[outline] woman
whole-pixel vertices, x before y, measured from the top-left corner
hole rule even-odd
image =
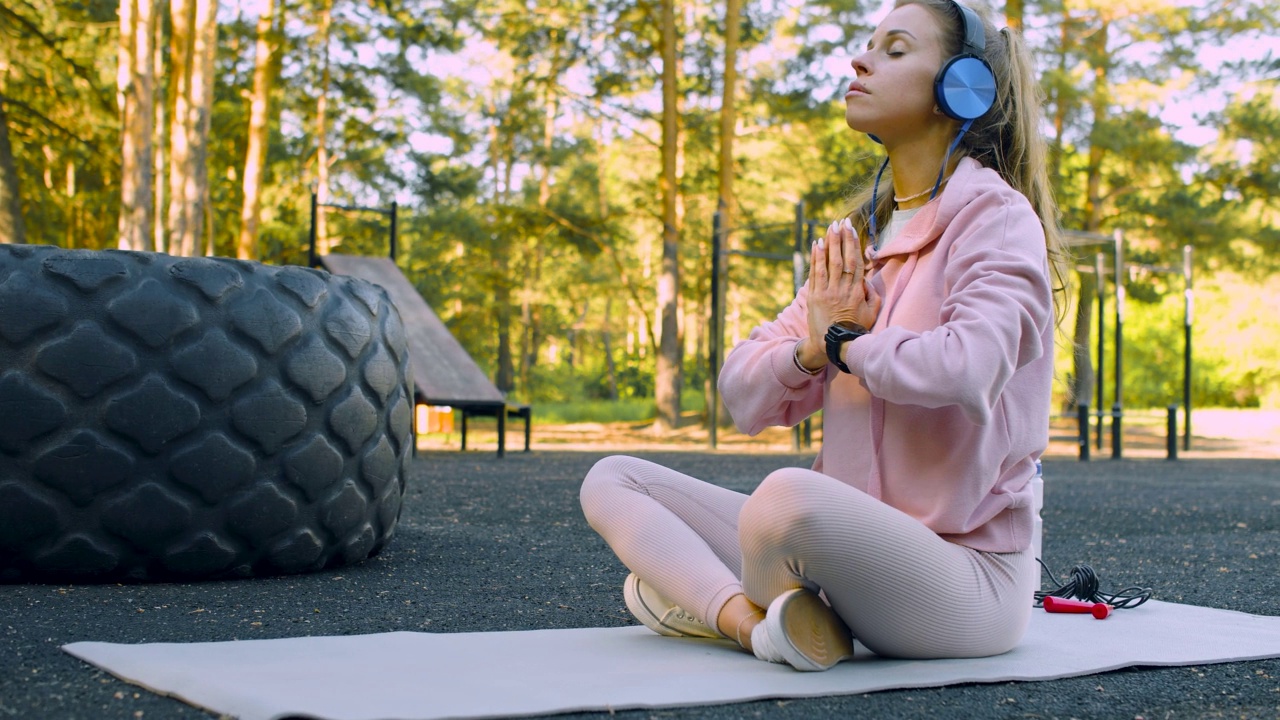
[[[793,425],[822,408],[825,441],[812,469],[790,468],[771,473],[749,497],[635,458],[606,457],[589,472],[580,494],[587,519],[633,572],[623,587],[628,607],[643,623],[663,634],[731,638],[758,657],[804,670],[825,670],[853,653],[852,636],[880,655],[909,658],[971,657],[1003,653],[1018,644],[1028,622],[1038,572],[1029,548],[1033,521],[1030,479],[1048,440],[1054,323],[1050,259],[1057,256],[1056,218],[1048,187],[1035,76],[1021,39],[949,0],[900,0],[852,64],[856,77],[845,96],[847,125],[883,143],[889,157],[865,197],[813,247],[808,283],[774,321],[760,325],[729,356],[720,377],[722,396],[738,427],[753,435],[769,425]]]

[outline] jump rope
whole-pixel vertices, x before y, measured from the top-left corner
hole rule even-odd
[[[1080,564],[1072,567],[1067,582],[1060,582],[1046,564],[1037,557],[1038,562],[1055,587],[1051,590],[1035,592],[1033,607],[1042,607],[1049,613],[1068,613],[1091,614],[1097,619],[1105,619],[1114,610],[1136,608],[1150,599],[1153,593],[1152,589],[1134,586],[1125,588],[1113,593],[1102,592],[1099,588],[1099,580],[1095,571],[1088,564]]]

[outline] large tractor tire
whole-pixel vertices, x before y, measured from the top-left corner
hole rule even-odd
[[[384,289],[367,282],[300,267],[276,267],[241,261],[121,251],[70,251],[40,246],[0,245],[0,581],[182,580],[305,572],[362,560],[379,552],[391,538],[401,505],[412,439],[409,363],[404,328]]]

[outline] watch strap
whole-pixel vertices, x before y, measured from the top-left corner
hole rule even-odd
[[[851,371],[841,356],[841,350],[844,344],[864,335],[868,334],[868,330],[862,326],[850,324],[849,326],[837,324],[833,324],[828,328],[825,338],[826,350],[829,361],[844,373],[851,374]]]

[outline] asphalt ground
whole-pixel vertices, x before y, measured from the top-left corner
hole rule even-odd
[[[363,563],[310,575],[188,584],[0,585],[0,718],[205,718],[206,712],[126,684],[60,651],[62,644],[88,640],[126,643],[218,641],[399,631],[460,632],[632,625],[620,590],[626,571],[583,520],[576,497],[580,480],[602,453],[541,451],[498,459],[489,451],[420,453],[412,467],[408,493],[395,538],[381,555]],[[1056,572],[1087,562],[1098,572],[1104,590],[1145,584],[1159,599],[1273,616],[1280,615],[1280,460],[1096,460],[1088,464],[1065,458],[1046,460],[1045,559]],[[1280,659],[1192,667],[1131,669],[1051,682],[964,685],[836,697],[609,713],[623,718],[862,717],[887,718],[1280,718]],[[739,491],[749,491],[773,468],[810,464],[812,455],[643,452],[642,456]],[[557,717],[607,717],[599,713]]]

